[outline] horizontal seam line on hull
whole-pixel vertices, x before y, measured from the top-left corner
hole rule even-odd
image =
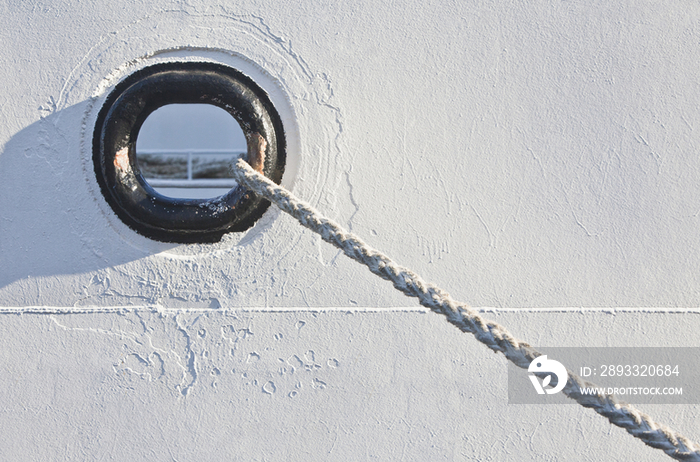
[[[347,312],[358,313],[405,312],[428,313],[429,309],[421,307],[359,307],[355,306],[337,307],[246,307],[224,308],[200,308],[166,307],[155,305],[138,305],[136,306],[81,307],[39,306],[13,307],[0,307],[0,314],[101,314],[135,312],[139,311],[172,313],[187,312],[229,313],[242,312],[279,313],[290,312]],[[593,313],[612,314],[623,313],[700,314],[700,308],[635,307],[580,308],[570,307],[530,308],[513,308],[475,307],[474,310],[483,313],[505,314],[510,313],[522,314],[531,313],[561,314],[574,313],[584,314]]]

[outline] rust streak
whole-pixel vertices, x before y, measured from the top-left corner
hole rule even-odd
[[[123,172],[127,172],[130,166],[129,161],[129,154],[128,147],[124,147],[116,153],[114,160],[114,165],[117,170]]]
[[[253,169],[262,174],[265,160],[265,154],[267,147],[267,140],[258,133],[246,134],[248,147],[247,160],[248,163]]]

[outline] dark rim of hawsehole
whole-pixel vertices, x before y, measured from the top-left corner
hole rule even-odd
[[[240,186],[235,187],[223,196],[210,199],[182,199],[166,197],[155,191],[142,176],[136,158],[136,140],[142,124],[153,111],[168,104],[210,104],[221,108],[233,116],[240,125],[250,146],[251,139],[262,137],[266,143],[263,174],[279,185],[283,174],[285,162],[285,137],[281,121],[267,94],[249,78],[233,68],[215,63],[197,62],[157,64],[137,71],[119,83],[107,98],[98,115],[93,137],[93,159],[95,173],[103,195],[117,216],[133,230],[153,240],[177,243],[203,243],[219,241],[224,234],[249,229],[263,214],[269,206],[269,202]]]

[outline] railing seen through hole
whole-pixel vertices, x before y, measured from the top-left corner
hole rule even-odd
[[[144,178],[157,192],[170,197],[195,198],[213,197],[224,194],[238,184],[231,174],[231,167],[239,157],[245,154],[245,150],[205,149],[184,149],[180,150],[166,149],[142,149],[137,151],[138,164]]]

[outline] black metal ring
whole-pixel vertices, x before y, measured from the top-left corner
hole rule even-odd
[[[251,152],[251,140],[262,137],[266,143],[263,173],[276,183],[280,183],[285,166],[285,139],[281,120],[266,93],[248,77],[234,69],[220,64],[200,62],[158,64],[139,70],[118,84],[107,98],[98,116],[93,137],[93,161],[98,183],[105,198],[119,218],[138,233],[156,240],[175,243],[218,242],[225,233],[243,231],[251,227],[262,215],[270,203],[239,185],[221,197],[210,199],[179,199],[162,196],[144,180],[137,163],[135,146],[138,133],[147,116],[164,105],[187,103],[212,104],[225,110],[238,121],[248,141],[248,151]]]

